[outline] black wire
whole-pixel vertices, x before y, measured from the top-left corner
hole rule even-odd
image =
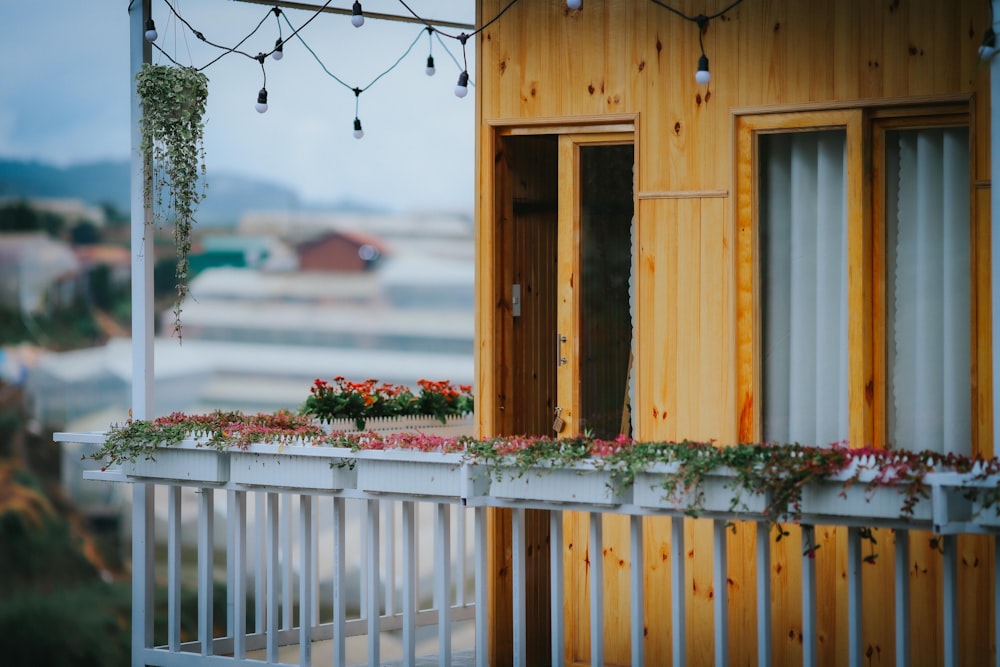
[[[460,35],[450,34],[433,27],[427,20],[420,16],[403,0],[398,0],[401,5],[415,18],[429,28],[432,28],[440,34],[450,38],[461,41],[461,36],[464,35],[468,38],[474,36],[487,28],[504,14],[515,4],[520,0],[512,0],[494,17],[477,29],[470,33],[461,33]]]
[[[677,9],[668,5],[660,0],[649,0],[654,4],[673,13],[683,19],[692,22],[698,22],[699,19],[710,20],[721,17],[743,2],[743,0],[735,0],[727,7],[711,15],[705,15],[689,16]]]

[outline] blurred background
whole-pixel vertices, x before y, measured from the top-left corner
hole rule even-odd
[[[156,313],[154,413],[299,409],[315,378],[348,377],[413,385],[421,378],[473,383],[473,302],[474,92],[461,100],[453,92],[460,71],[474,71],[474,39],[464,53],[459,42],[430,33],[419,24],[370,18],[358,29],[347,16],[288,9],[277,16],[270,6],[229,0],[153,0],[158,37],[152,61],[203,68],[210,81],[205,139],[206,195],[196,214],[189,295],[183,306],[182,340],[173,332],[174,252],[170,226],[154,227]],[[0,36],[12,57],[0,60],[0,655],[8,664],[128,665],[128,487],[82,480],[82,470],[99,465],[83,446],[52,443],[55,431],[101,431],[128,418],[130,406],[130,98],[128,1],[92,3],[54,0],[6,6]],[[472,26],[474,3],[406,2],[420,16]],[[282,60],[258,60],[211,47],[191,33],[199,30],[208,41],[257,55],[309,21],[299,34],[285,43]],[[364,3],[368,11],[409,15],[402,3],[381,0]],[[265,74],[269,100],[266,114],[254,109]],[[363,123],[364,137],[354,138],[354,118]],[[434,75],[427,74],[428,55],[434,58]]]

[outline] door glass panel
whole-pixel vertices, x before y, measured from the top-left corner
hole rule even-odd
[[[760,213],[759,240],[761,291],[763,438],[769,442],[799,442],[811,445],[827,445],[848,439],[848,379],[846,134],[840,130],[764,135],[760,139]]]
[[[632,264],[631,231],[634,214],[633,181],[634,149],[629,145],[580,146],[580,226],[579,231],[581,278],[579,369],[580,387],[580,409],[579,430],[601,438],[613,438],[621,433],[630,434],[628,404],[632,333],[632,320],[630,310],[630,279]]]
[[[967,454],[971,452],[971,391],[970,219],[968,130],[964,128],[931,128],[888,132],[886,136],[886,294],[888,435],[891,446]]]

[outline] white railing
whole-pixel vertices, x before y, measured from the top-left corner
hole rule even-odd
[[[688,506],[663,498],[660,490],[640,476],[630,489],[611,490],[604,472],[585,465],[494,480],[458,455],[388,451],[352,453],[334,448],[254,446],[247,452],[217,452],[188,443],[158,451],[156,463],[86,474],[87,478],[133,483],[134,665],[242,664],[382,664],[388,659],[415,666],[417,655],[435,654],[438,664],[487,664],[487,602],[486,508],[503,507],[512,511],[513,644],[515,665],[528,664],[527,634],[525,510],[550,509],[550,554],[563,554],[563,511],[589,511],[589,554],[602,554],[602,515],[629,515],[631,664],[645,665],[644,515],[662,515],[670,520],[672,665],[684,665],[687,648],[684,525]],[[818,485],[803,493],[801,522],[802,664],[817,664],[817,571],[809,550],[815,543],[815,525],[847,526],[848,657],[851,665],[862,665],[862,535],[867,526],[895,529],[895,603],[896,665],[910,664],[909,530],[929,530],[942,536],[943,665],[958,665],[958,534],[996,534],[1000,521],[994,508],[982,512],[963,490],[971,484],[996,489],[997,479],[970,481],[970,475],[929,473],[930,497],[917,503],[910,518],[899,518],[902,497],[894,487],[879,488],[890,495],[875,496],[860,483],[851,489],[865,495],[859,504],[837,479],[827,489]],[[724,488],[708,482],[700,520],[713,522],[714,664],[728,665],[727,543],[732,521],[756,523],[757,664],[772,665],[771,527],[756,498],[746,497],[734,505]],[[552,665],[564,665],[563,560],[550,558]],[[196,560],[197,626],[189,638],[181,632],[181,593],[191,559]],[[590,627],[599,630],[604,623],[602,558],[590,560]],[[166,636],[153,637],[154,582],[165,582]],[[590,664],[604,665],[604,632],[590,632]],[[1000,544],[994,544],[994,590],[984,594],[996,605],[1000,596]],[[165,524],[166,560],[155,558],[156,524]],[[224,581],[225,618],[214,618],[216,587]],[[97,434],[57,434],[57,441],[101,442]],[[195,554],[186,553],[185,520],[193,514]],[[418,627],[436,625],[436,636],[418,644]],[[200,457],[172,469],[171,455]]]

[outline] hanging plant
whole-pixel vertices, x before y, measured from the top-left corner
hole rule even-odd
[[[195,212],[204,195],[202,178],[205,174],[203,134],[208,88],[208,80],[205,74],[193,68],[145,63],[136,78],[137,91],[142,109],[140,148],[149,166],[144,188],[145,201],[154,209],[153,221],[159,224],[173,224],[176,256],[174,318],[174,333],[181,335],[181,308],[188,291],[189,255]]]

